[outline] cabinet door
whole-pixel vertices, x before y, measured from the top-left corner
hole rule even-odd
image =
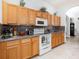
[[[55,26],[60,26],[61,24],[61,18],[59,16],[55,16],[55,21],[54,22]]]
[[[0,59],[6,59],[6,43],[4,42],[0,42]]]
[[[21,53],[22,59],[26,59],[31,57],[31,43],[30,39],[24,39],[23,41],[22,39],[21,48]]]
[[[39,37],[33,37],[32,40],[32,56],[34,56],[38,54],[39,54]]]
[[[55,26],[55,16],[54,15],[50,16],[52,17],[51,21],[53,26]]]
[[[28,9],[26,9],[28,8],[18,7],[18,10],[17,15],[18,13],[17,17],[18,15],[17,24],[22,25],[28,25]]]
[[[60,42],[64,43],[64,31],[63,33],[62,31],[61,36],[62,41]]]
[[[2,0],[2,22],[3,24],[7,24],[7,3],[6,2]]]
[[[42,12],[42,18],[48,19],[48,13],[46,12]]]
[[[36,11],[35,10],[29,9],[29,25],[35,25],[36,17]]]
[[[61,17],[58,16],[58,25],[61,26]]]
[[[57,46],[59,42],[58,41],[58,35],[57,32],[55,38],[56,36],[56,46]]]
[[[7,59],[20,59],[20,46],[18,45],[15,45],[7,47]]]
[[[36,13],[36,17],[40,17],[41,19],[42,15],[42,12],[41,11],[37,11]]]
[[[56,45],[56,33],[53,33],[52,36],[52,47],[55,47]]]
[[[32,9],[28,9],[29,13],[29,17],[36,17],[36,11]]]
[[[58,26],[58,22],[57,18],[58,20],[57,16],[53,16],[55,17],[54,24],[56,26]]]
[[[52,25],[52,15],[48,14],[48,18],[47,21],[48,19],[48,24],[49,26]]]
[[[14,5],[8,4],[7,11],[8,16],[6,17],[8,17],[8,21],[7,22],[11,24],[16,24],[17,16],[17,7]]]
[[[29,17],[29,25],[35,25],[36,23],[36,17]]]
[[[61,44],[61,33],[59,33],[58,36],[59,40],[59,44]]]

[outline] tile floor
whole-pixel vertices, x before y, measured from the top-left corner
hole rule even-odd
[[[71,38],[67,38],[67,42],[64,44],[60,46],[53,49],[51,50],[53,51],[48,52],[48,53],[41,56],[38,56],[32,59],[79,59],[79,37],[74,37],[76,38],[72,37]]]

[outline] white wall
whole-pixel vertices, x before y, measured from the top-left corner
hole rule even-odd
[[[63,5],[63,7],[60,8],[58,8],[57,12],[58,11],[58,15],[60,15],[61,16],[61,24],[62,26],[68,27],[68,29],[66,27],[65,30],[68,30],[68,31],[65,31],[65,33],[67,37],[70,37],[70,35],[69,34],[71,33],[69,31],[71,30],[69,28],[70,27],[69,25],[66,25],[70,23],[70,20],[66,21],[66,14],[69,9],[71,9],[72,7],[79,6],[75,4],[70,3],[70,4]],[[66,34],[66,33],[68,33]],[[67,35],[68,34],[68,35]]]
[[[0,0],[0,23],[2,23],[2,0]]]
[[[75,25],[75,35],[79,35],[79,19],[78,21],[79,13],[79,6],[75,6],[77,7],[74,7],[68,10],[66,14],[68,17],[71,17]],[[67,24],[68,24],[68,23],[67,22]]]

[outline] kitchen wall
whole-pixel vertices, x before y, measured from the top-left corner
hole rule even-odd
[[[0,23],[2,23],[2,0],[0,0]]]

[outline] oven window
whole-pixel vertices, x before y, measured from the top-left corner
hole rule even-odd
[[[44,21],[38,21],[38,24],[44,24]]]

